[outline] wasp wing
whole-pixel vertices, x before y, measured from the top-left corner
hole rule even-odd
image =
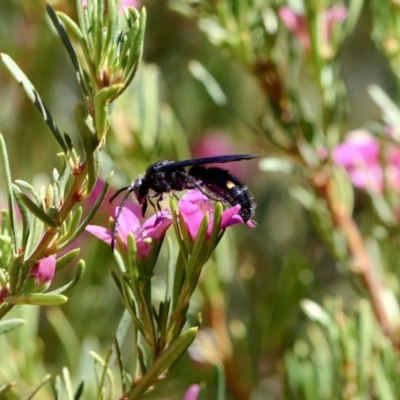
[[[191,166],[195,166],[208,164],[219,163],[225,163],[256,158],[260,156],[253,154],[235,154],[233,155],[228,155],[209,157],[196,159],[192,159],[174,162],[172,162],[158,166],[157,167],[157,171],[165,171],[173,169],[177,169]]]

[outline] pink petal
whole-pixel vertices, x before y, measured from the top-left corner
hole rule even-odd
[[[106,243],[110,245],[111,244],[112,234],[109,230],[104,227],[92,225],[88,225],[85,229],[87,231]]]
[[[297,38],[301,44],[305,49],[309,49],[311,44],[307,25],[307,21],[304,15],[299,14],[295,12],[289,7],[280,7],[278,12],[279,16],[284,24],[287,28],[293,35],[297,37]]]
[[[53,256],[48,256],[50,257],[43,258],[30,269],[28,276],[36,279],[38,283],[38,286],[49,282],[53,279],[55,271],[56,265],[56,258]]]
[[[336,163],[345,167],[349,167],[357,165],[363,165],[372,166],[379,162],[379,143],[372,135],[367,132],[362,130],[353,131],[348,134],[345,141],[334,149],[333,154],[333,159]]]
[[[192,384],[186,392],[184,396],[183,400],[197,400],[200,392],[200,386],[197,384]]]
[[[121,238],[126,239],[128,233],[132,233],[136,235],[140,228],[140,223],[139,219],[132,211],[125,207],[121,212],[118,222],[117,230]],[[115,208],[115,216],[118,213],[119,207]]]

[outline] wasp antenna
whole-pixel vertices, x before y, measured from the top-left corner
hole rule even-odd
[[[132,186],[128,186],[119,190],[114,194],[113,198],[114,198],[120,193],[125,190],[127,190],[126,194],[123,198],[118,209],[114,222],[114,227],[112,235],[111,246],[112,252],[114,252],[115,242],[118,231],[118,222],[122,211],[132,191],[133,191]]]
[[[114,195],[109,199],[109,203],[111,203],[118,195],[124,191],[128,191],[128,195],[132,192],[133,188],[132,190],[128,190],[133,186],[131,185],[124,187],[116,191]]]

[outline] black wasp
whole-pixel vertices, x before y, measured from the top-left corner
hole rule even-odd
[[[148,202],[157,210],[151,199],[156,197],[157,208],[160,212],[160,203],[165,193],[190,189],[197,189],[209,198],[213,200],[221,201],[232,206],[240,204],[241,208],[239,214],[245,223],[253,217],[255,210],[255,205],[252,195],[246,186],[235,176],[225,169],[214,167],[206,167],[207,164],[222,163],[253,159],[259,156],[251,154],[237,154],[176,161],[163,160],[150,165],[142,176],[138,177],[131,185],[121,188],[111,197],[110,202],[123,191],[128,191],[121,203],[116,216],[112,242],[112,248],[114,247],[117,225],[120,214],[129,196],[133,192],[138,202],[142,207],[142,214],[144,218]],[[186,166],[191,168],[185,170]],[[216,197],[211,196],[210,193]]]

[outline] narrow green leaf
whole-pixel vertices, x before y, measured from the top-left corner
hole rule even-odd
[[[219,106],[223,106],[227,104],[227,98],[220,86],[215,79],[207,69],[197,60],[193,60],[189,62],[188,67],[190,71],[194,78],[204,85],[204,87],[209,95],[215,103]]]
[[[154,362],[136,386],[128,398],[130,400],[140,400],[149,387],[157,381],[160,375],[174,364],[182,355],[187,349],[193,341],[195,339],[198,329],[197,327],[189,329],[183,333],[175,340],[170,345]]]
[[[51,377],[51,375],[49,374],[47,374],[38,385],[31,390],[28,394],[21,399],[22,400],[32,400],[34,397],[45,384],[50,381]]]
[[[10,226],[10,234],[14,250],[18,248],[16,241],[16,237],[15,234],[16,230],[15,223],[16,220],[14,206],[14,195],[11,176],[10,168],[8,158],[7,150],[3,135],[0,133],[0,147],[2,162],[5,173],[7,191],[8,205],[9,216]]]
[[[173,296],[174,275],[175,267],[175,261],[176,257],[174,251],[174,250],[171,239],[167,237],[168,259],[167,272],[166,285],[165,296],[164,300],[167,301],[171,300]]]
[[[130,52],[130,56],[126,65],[126,71],[129,71],[125,78],[125,88],[128,87],[130,83],[134,77],[137,71],[140,61],[142,53],[144,36],[145,32],[146,22],[146,10],[143,6],[140,13],[139,26],[139,31],[132,46],[132,51]],[[129,9],[131,13],[137,13],[137,11],[133,9]]]
[[[15,180],[15,182],[18,186],[19,187],[24,189],[31,193],[35,200],[37,204],[40,204],[42,200],[41,199],[40,194],[36,191],[34,187],[27,182],[20,180]]]
[[[96,10],[88,7],[88,13],[92,14],[91,19],[91,31],[90,33],[92,38],[93,48],[92,58],[93,62],[96,66],[100,65],[101,56],[103,48],[102,47],[102,40],[103,18],[103,1],[94,1],[92,8],[96,7]]]
[[[69,163],[65,161],[62,169],[56,182],[58,183],[60,196],[64,197],[66,185],[71,174],[71,169]]]
[[[77,248],[70,251],[57,259],[56,264],[56,271],[58,271],[60,270],[70,263],[78,254],[80,250],[81,249]]]
[[[196,280],[197,285],[198,270],[202,267],[204,263],[202,259],[202,255],[205,251],[206,245],[205,243],[207,239],[207,232],[209,221],[209,215],[210,214],[206,213],[203,218],[195,240],[193,248],[190,255],[189,264],[187,270],[187,280],[189,281]]]
[[[103,140],[110,127],[109,107],[113,100],[117,98],[124,86],[125,85],[117,83],[111,86],[102,88],[99,92],[97,92],[94,99],[95,115],[95,123],[97,135],[97,139],[100,143]]]
[[[116,37],[117,37],[118,33],[120,27],[118,22],[119,20],[117,6],[117,2],[114,0],[107,0],[107,23],[106,28],[107,34],[103,41],[102,48],[103,46],[102,63],[107,61],[106,59],[111,56],[110,52],[103,51],[106,49],[115,48],[111,43],[114,42]],[[113,63],[109,59],[109,65]]]
[[[85,271],[85,264],[84,260],[79,260],[78,264],[77,265],[75,274],[73,280],[71,281],[67,284],[53,291],[47,292],[47,294],[58,294],[65,293],[69,291],[75,286],[76,286],[82,277]]]
[[[82,207],[79,206],[70,214],[69,215],[66,222],[66,226],[67,232],[61,237],[60,238],[58,242],[59,245],[65,241],[70,239],[71,237],[76,231],[78,227],[82,217],[83,211]]]
[[[74,396],[74,400],[80,400],[83,393],[84,385],[84,381],[83,382],[82,380],[78,386],[77,390],[75,392]]]
[[[96,392],[101,393],[104,387],[106,387],[106,379],[107,377],[108,389],[110,393],[110,397],[111,399],[115,397],[113,394],[115,390],[115,385],[113,375],[111,371],[108,366],[110,361],[110,358],[112,354],[112,349],[107,354],[106,360],[103,359],[93,351],[90,351],[90,353],[95,360],[102,368],[102,374],[98,383],[98,388]]]
[[[225,373],[224,368],[222,364],[217,362],[214,368],[215,372],[216,380],[215,390],[215,394],[214,398],[217,400],[225,400],[226,384]]]
[[[12,389],[12,387],[17,383],[15,382],[10,382],[10,383],[0,386],[0,396],[2,396],[6,394],[6,393]]]
[[[66,32],[63,26],[60,22],[60,18],[66,26],[72,31],[75,36],[79,41],[82,47],[85,47],[83,39],[82,34],[79,28],[72,19],[69,18],[66,14],[62,13],[56,13],[47,3],[46,9],[49,16],[61,40],[74,68],[78,82],[84,97],[90,99],[90,91],[86,82],[78,59],[72,45]]]
[[[113,336],[114,348],[114,354],[115,360],[112,359],[111,360],[112,365],[114,365],[116,359],[116,361],[118,365],[120,377],[122,388],[122,393],[126,392],[128,387],[127,383],[126,374],[124,373],[124,369],[121,351],[118,340],[116,335]],[[129,314],[128,314],[125,309],[124,315],[128,316],[130,322]]]
[[[37,205],[27,196],[23,193],[21,191],[20,196],[20,197],[25,206],[29,209],[29,211],[33,214],[46,225],[50,226],[54,228],[58,228],[58,226],[56,222],[48,215],[46,213],[42,208]]]
[[[62,381],[63,381],[66,394],[66,399],[71,400],[72,400],[73,396],[72,385],[71,379],[69,371],[65,366],[62,370]]]
[[[3,301],[9,304],[20,305],[34,305],[51,306],[64,304],[69,299],[65,296],[57,294],[35,293],[33,294],[26,294],[14,295],[6,297]]]
[[[88,170],[88,180],[86,193],[87,197],[92,191],[97,180],[99,172],[98,151],[97,147],[99,143],[93,126],[91,117],[82,103],[78,102],[78,103],[75,109],[75,118],[76,124],[80,133],[85,152]]]
[[[357,378],[358,382],[357,382],[360,392],[364,391],[367,392],[368,388],[368,378],[369,374],[367,370],[371,367],[372,354],[374,346],[372,345],[375,338],[372,314],[371,312],[369,302],[361,300],[360,303],[360,309],[358,317],[358,345],[358,358],[357,356],[358,363],[357,372],[358,370]]]
[[[17,82],[21,85],[28,97],[32,102],[41,115],[44,120],[49,127],[60,146],[65,154],[68,155],[70,150],[67,145],[62,136],[51,115],[46,106],[40,97],[38,93],[32,84],[26,76],[13,60],[7,55],[3,53],[0,53],[0,57],[3,63]]]
[[[390,400],[395,400],[398,398],[392,390],[392,385],[390,377],[386,373],[383,368],[380,358],[375,358],[373,368],[373,380],[375,384],[376,390],[378,394],[377,398],[381,399]]]
[[[26,324],[26,321],[23,319],[19,318],[15,318],[13,319],[9,319],[1,321],[0,322],[0,335],[8,332],[12,330],[16,329],[25,324]]]

